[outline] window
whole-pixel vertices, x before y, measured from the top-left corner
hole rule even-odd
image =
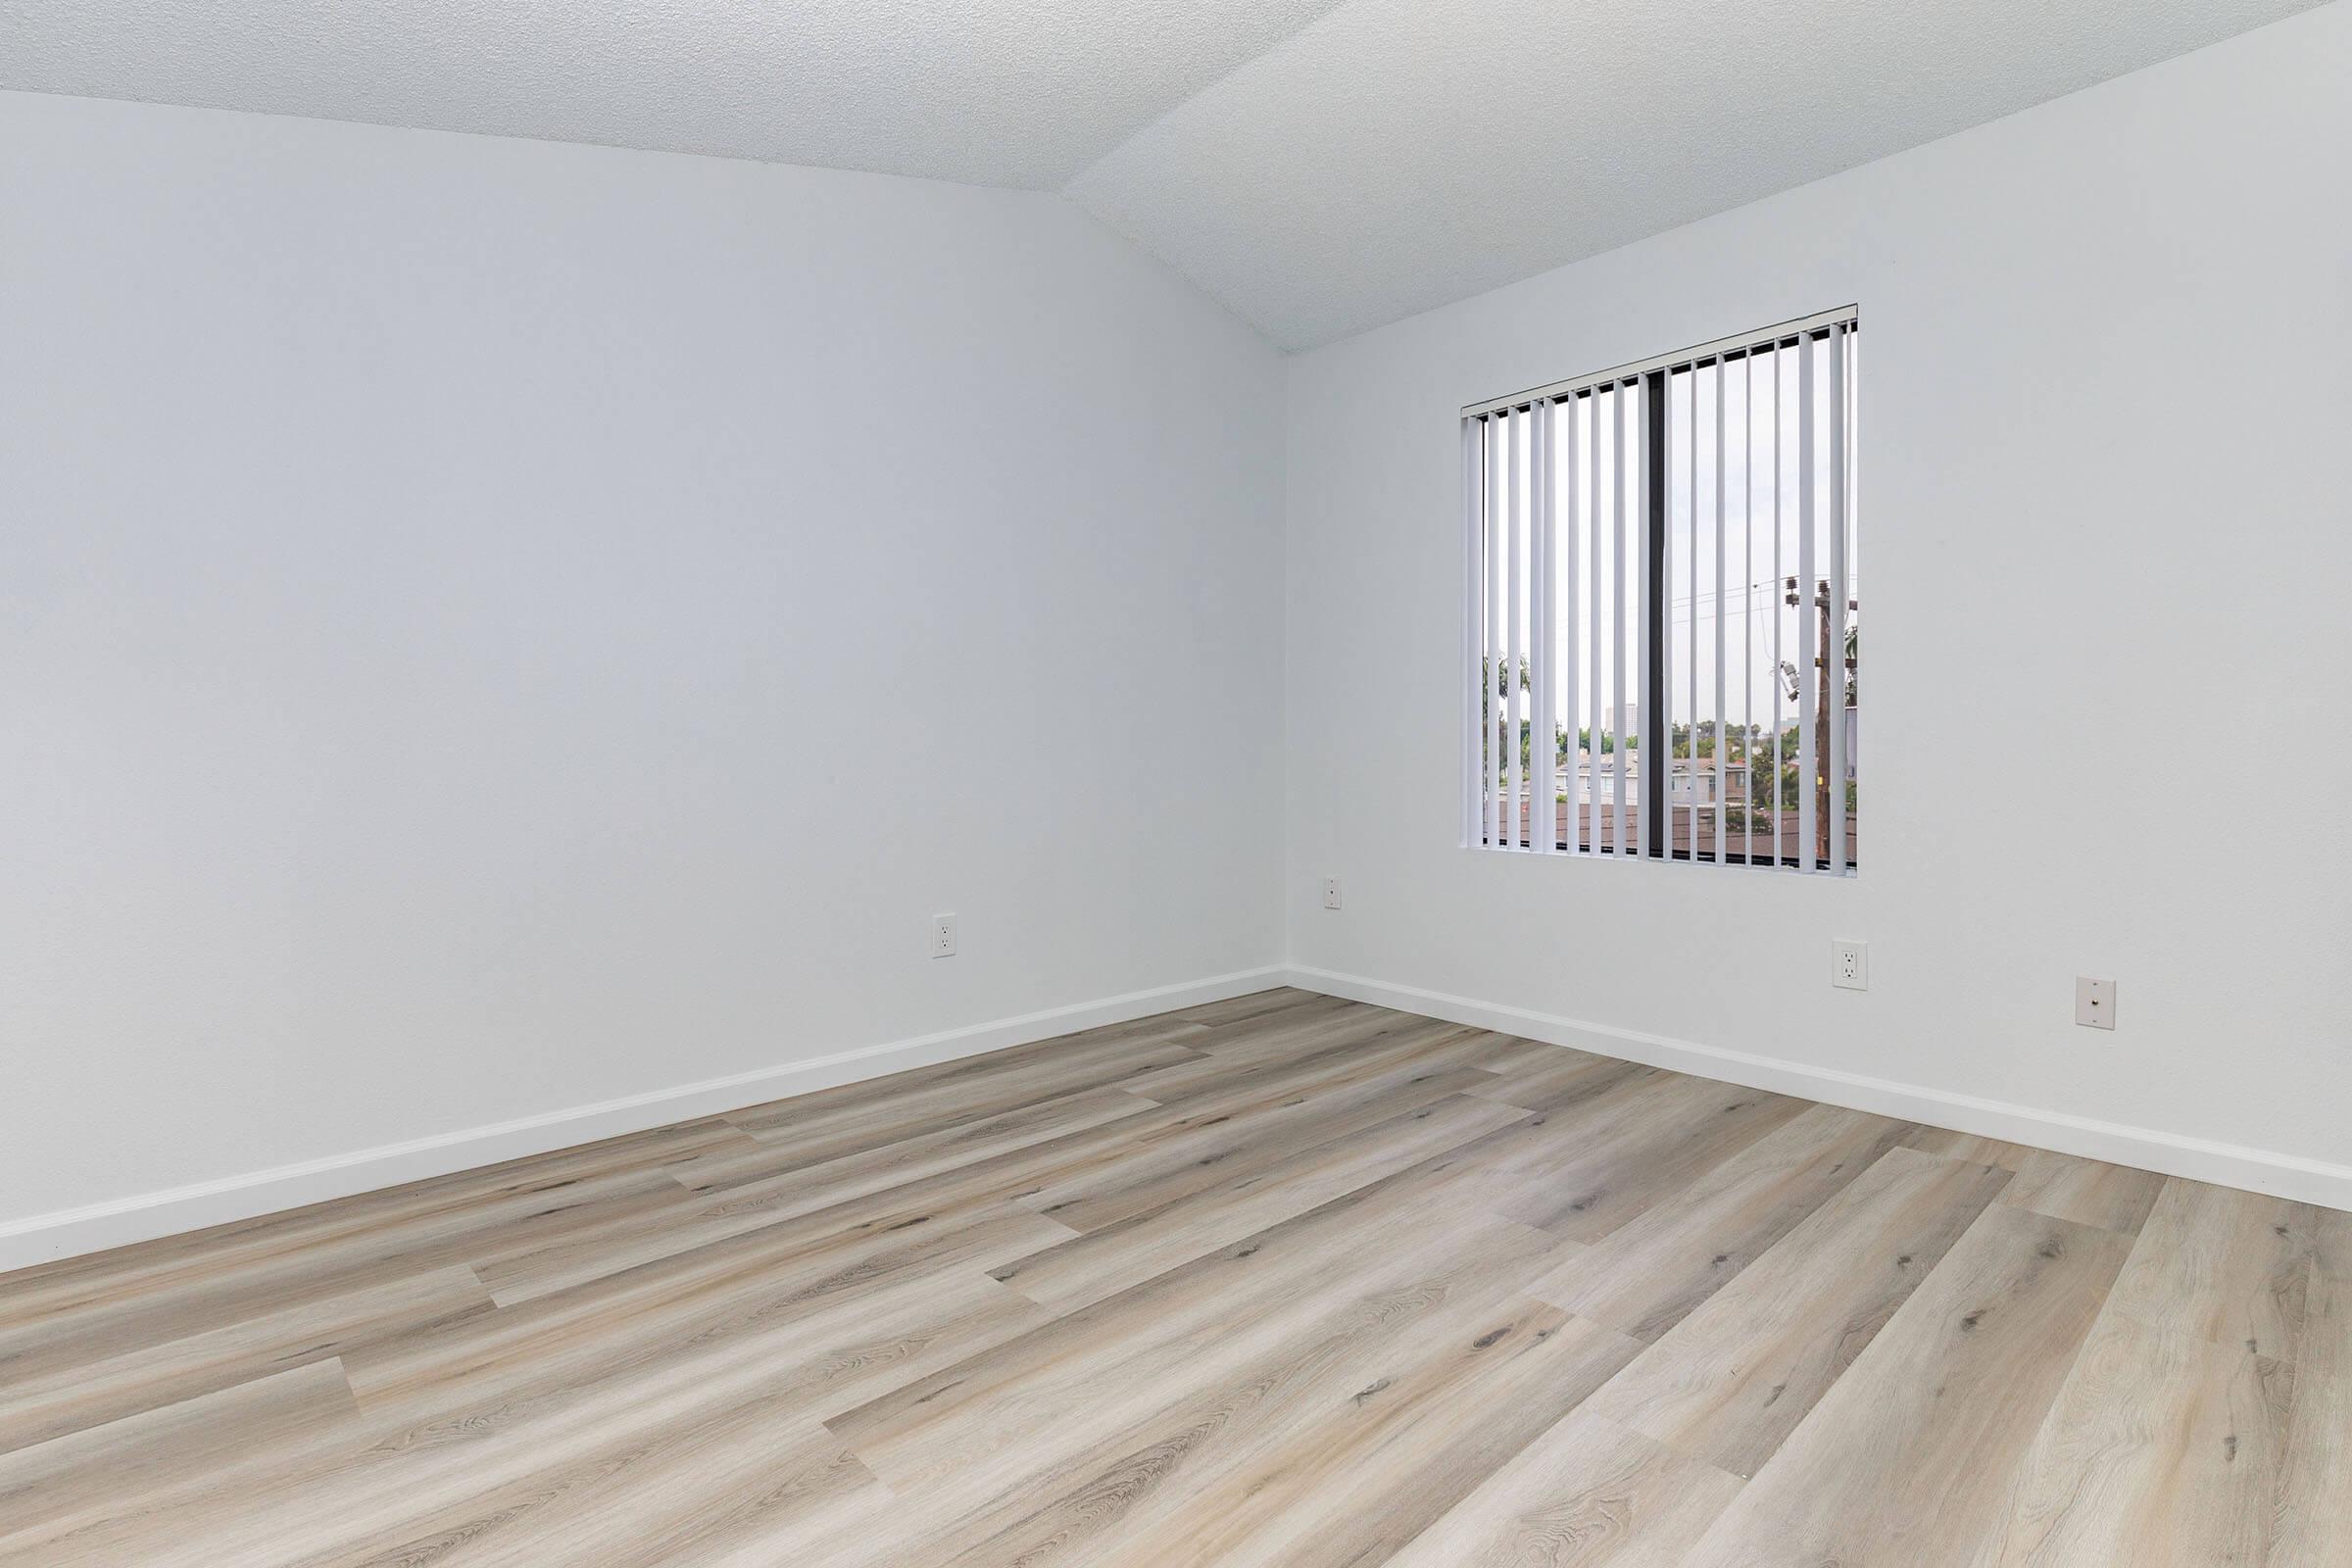
[[[1858,865],[1858,546],[1854,444],[1859,315],[1850,308],[1463,410],[1462,434],[1467,553],[1464,844],[1524,852],[1665,858],[1849,873]]]

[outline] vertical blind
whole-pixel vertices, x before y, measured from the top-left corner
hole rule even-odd
[[[1463,410],[1462,449],[1467,559],[1465,605],[1464,844],[1543,854],[1636,856],[1850,873],[1858,859],[1859,617],[1855,441],[1858,314],[1851,307]]]

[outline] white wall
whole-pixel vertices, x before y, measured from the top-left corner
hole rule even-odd
[[[1675,1042],[1774,1059],[1716,1063],[1726,1073],[2037,1133],[2037,1142],[2134,1152],[2074,1117],[2140,1130],[2140,1155],[2224,1172],[2200,1139],[2279,1156],[2278,1180],[2352,1201],[2352,9],[2341,3],[1996,123],[1292,361],[1288,526],[1288,918],[1292,956],[1318,983],[1407,1001],[1363,979],[1513,1009],[1625,1031],[1613,1049],[1682,1059]],[[1852,301],[1862,308],[1861,492],[1871,715],[1858,880],[1507,857],[1459,849],[1459,406]],[[2103,1035],[2071,1024],[2074,975],[2115,976],[2121,1028]],[[1872,991],[1834,992],[1826,977],[1833,934],[1871,942]],[[1317,878],[1344,878],[1345,910],[1319,908]]]
[[[1054,196],[731,162],[24,95],[0,96],[0,1221],[219,1180],[1279,961],[1281,360],[1205,298]],[[961,955],[929,961],[927,919],[960,914]],[[432,1156],[452,1168],[519,1147],[512,1137]],[[613,1122],[525,1131],[550,1147]]]

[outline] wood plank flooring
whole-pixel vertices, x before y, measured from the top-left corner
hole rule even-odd
[[[1276,991],[0,1278],[0,1566],[383,1565],[1284,1568],[2352,1568],[2352,1216],[1833,1108],[1299,992]]]

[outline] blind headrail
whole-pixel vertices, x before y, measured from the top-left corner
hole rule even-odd
[[[1793,337],[1858,321],[1858,305],[1849,305],[1811,316],[1724,337],[1702,344],[1463,407],[1462,417],[1471,418],[1578,394],[1625,381],[1659,368],[1678,368],[1721,355],[1765,347]]]

